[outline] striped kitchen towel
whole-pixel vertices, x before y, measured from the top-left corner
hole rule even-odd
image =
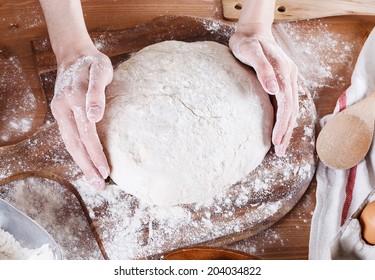
[[[316,175],[317,182],[316,205],[313,215],[310,234],[309,255],[309,259],[325,259],[340,258],[337,248],[337,241],[341,236],[345,226],[349,221],[370,193],[375,185],[375,149],[373,144],[368,154],[362,162],[348,170],[335,170],[327,167],[321,162],[319,162]],[[340,96],[333,113],[322,118],[321,125],[324,126],[329,120],[335,114],[362,99],[375,90],[375,28],[374,28],[365,43],[360,53],[354,70],[351,79],[351,86]],[[343,252],[353,250],[353,248],[340,248]],[[343,242],[340,246],[350,246],[348,242]],[[355,238],[360,238],[360,233],[352,237]],[[351,253],[358,256],[355,251]],[[366,255],[360,257],[366,259]],[[349,254],[347,258],[351,258]]]

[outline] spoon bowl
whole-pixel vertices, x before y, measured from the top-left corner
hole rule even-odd
[[[342,170],[350,168],[356,165],[364,159],[369,150],[373,140],[374,129],[375,101],[375,95],[373,93],[361,101],[336,114],[322,129],[318,137],[316,146],[318,155],[320,159],[325,165],[334,169],[338,169]]]

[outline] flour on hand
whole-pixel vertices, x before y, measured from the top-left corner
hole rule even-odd
[[[268,95],[262,88],[253,71],[236,60],[226,46],[210,41],[190,43],[175,41],[167,41],[146,47],[128,60],[119,65],[115,71],[113,81],[107,91],[107,105],[104,118],[98,125],[99,134],[112,168],[110,176],[115,183],[131,194],[148,203],[165,206],[200,202],[215,196],[242,179],[260,164],[270,148],[274,114]]]

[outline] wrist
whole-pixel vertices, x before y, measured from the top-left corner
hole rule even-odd
[[[272,30],[272,24],[260,23],[238,23],[236,30],[236,33],[239,33],[248,36],[258,35],[266,37],[273,37]]]
[[[58,65],[63,64],[67,64],[71,63],[75,61],[80,57],[87,55],[91,55],[97,53],[98,51],[97,49],[91,40],[79,40],[81,41],[69,42],[65,42],[62,44],[57,45],[53,46],[53,49],[56,59]]]
[[[274,19],[274,14],[275,0],[264,0],[260,1],[256,0],[244,0],[240,16],[238,21],[237,28],[238,32],[245,34],[253,35],[257,34],[258,35],[267,36],[272,35],[272,26]]]

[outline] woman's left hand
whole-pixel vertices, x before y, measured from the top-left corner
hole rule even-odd
[[[257,75],[259,81],[266,92],[276,97],[277,105],[276,122],[273,130],[272,141],[275,147],[275,151],[278,156],[284,155],[289,144],[295,126],[299,108],[298,103],[298,88],[297,83],[298,73],[298,69],[296,65],[284,52],[277,43],[272,35],[271,31],[252,34],[236,31],[230,39],[229,45],[234,55],[243,63],[253,67]]]

